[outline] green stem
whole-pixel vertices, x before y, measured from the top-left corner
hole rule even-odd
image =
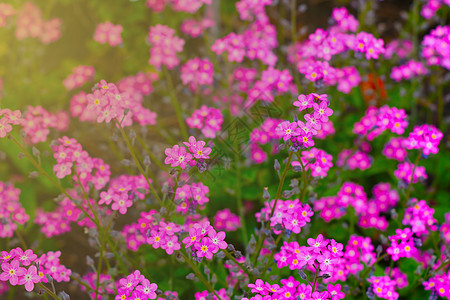
[[[270,223],[270,219],[273,215],[279,198],[280,198],[283,185],[292,159],[293,153],[294,152],[289,152],[289,156],[283,172],[278,186],[274,204],[272,208],[271,213],[269,217],[269,225]],[[253,265],[256,265],[256,263],[262,249],[266,236],[263,232],[262,234],[259,240],[258,239],[257,249],[253,258]]]
[[[269,219],[270,222],[270,219],[273,215],[278,201],[281,196],[283,186],[286,178],[287,172],[290,166],[292,160],[293,154],[293,152],[290,152],[288,158],[288,160],[285,166],[284,170],[280,179],[280,182],[277,189],[277,193],[275,199],[274,205],[273,205]]]
[[[224,249],[222,250],[225,255],[236,264],[251,278],[255,276],[254,275],[250,273],[248,269],[241,263],[238,262],[235,257],[232,256],[230,252],[226,249]]]
[[[117,119],[114,119],[121,133],[124,140],[137,167],[140,172],[144,177],[146,181],[149,186],[151,192],[157,200],[162,208],[163,205],[161,199],[153,186],[144,170],[141,165],[141,164],[137,158],[136,153],[135,153],[130,141],[125,131]]]
[[[217,299],[221,300],[220,296],[217,293],[211,285],[199,270],[197,266],[192,262],[190,258],[181,251],[180,252],[184,259],[192,269],[197,276],[203,283],[209,292],[214,294],[217,298]]]
[[[53,299],[58,300],[60,300],[60,298],[51,290],[43,284],[40,282],[36,284],[41,288],[44,289],[46,293],[50,295]]]
[[[316,285],[318,281],[318,277],[319,271],[317,267],[315,266],[314,266],[316,269],[315,276],[313,282],[311,294],[311,298],[312,296],[312,295],[314,292],[316,288]]]
[[[167,69],[168,68],[163,68],[166,79],[169,87],[170,97],[173,106],[175,110],[176,116],[176,117],[178,121],[182,136],[186,142],[188,139],[188,133],[185,122],[183,119],[182,114],[181,106],[177,98],[175,89],[170,75]]]

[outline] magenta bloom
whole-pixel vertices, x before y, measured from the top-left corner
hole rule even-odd
[[[182,243],[187,245],[184,247],[187,248],[194,244],[195,243],[200,239],[202,235],[201,230],[200,228],[191,228],[189,231],[189,236],[183,239]]]
[[[254,293],[259,293],[262,295],[267,295],[267,293],[264,281],[260,279],[257,279],[254,284],[248,284],[248,287],[251,288],[251,292]]]
[[[212,259],[213,255],[213,254],[212,250],[217,246],[213,244],[211,239],[207,237],[204,237],[200,243],[196,243],[195,246],[197,250],[197,255],[199,258],[204,257],[205,257],[208,259]]]
[[[211,229],[208,233],[209,238],[211,238],[212,244],[216,246],[216,249],[214,249],[213,253],[216,253],[220,247],[220,249],[226,249],[228,244],[224,241],[225,236],[226,236],[225,232],[221,231],[217,233],[216,232],[214,229]]]
[[[33,265],[29,267],[29,268],[23,276],[23,277],[20,278],[19,283],[20,285],[24,285],[26,290],[29,292],[31,292],[34,288],[34,284],[40,282],[41,278],[40,277],[37,273],[37,269],[36,266]]]
[[[196,141],[195,137],[191,136],[190,138],[189,136],[189,142],[184,142],[184,144],[188,147],[190,152],[193,153],[194,157],[200,159],[200,158],[207,159],[209,158],[209,154],[211,153],[212,149],[208,147],[204,147],[206,143],[203,141]]]
[[[37,257],[37,255],[33,253],[34,252],[30,249],[28,249],[24,252],[21,248],[17,247],[16,250],[16,256],[24,266],[27,266],[31,264],[31,262],[35,261]]]
[[[316,239],[310,238],[308,238],[307,243],[312,247],[314,252],[319,253],[321,249],[326,247],[329,241],[328,239],[325,240],[324,241],[322,233],[321,235],[320,233]]]
[[[4,272],[0,275],[0,280],[4,281],[8,281],[9,279],[10,284],[14,286],[18,284],[19,279],[19,275],[20,276],[24,275],[26,269],[22,267],[20,267],[19,262],[18,260],[14,260],[10,263],[6,263],[6,262],[2,263],[1,267]]]
[[[167,148],[165,149],[165,153],[167,156],[165,160],[165,164],[170,164],[172,168],[173,167],[179,166],[183,169],[185,169],[186,165],[191,161],[193,157],[190,153],[187,153],[186,149],[183,147],[179,147],[178,145],[174,145],[173,148]]]
[[[314,112],[314,117],[318,120],[322,121],[323,122],[328,122],[328,117],[332,115],[333,114],[333,110],[329,108],[327,103],[326,101],[322,101],[319,106],[317,103],[315,103],[313,104]]]
[[[156,294],[155,292],[157,288],[157,285],[154,283],[149,283],[151,282],[147,279],[143,279],[145,280],[142,280],[141,285],[137,286],[136,289],[138,291],[145,295],[150,299],[154,299],[156,298]]]
[[[309,108],[313,106],[313,98],[311,94],[307,95],[304,95],[302,94],[298,96],[298,100],[293,103],[294,106],[298,107],[299,111]]]
[[[154,249],[156,249],[160,247],[163,243],[163,242],[165,235],[163,231],[151,230],[151,236],[147,238],[147,243],[152,245]]]
[[[111,206],[112,210],[118,210],[121,214],[125,214],[127,212],[127,208],[132,206],[133,202],[130,200],[124,197],[122,197],[118,199],[115,199],[114,203]],[[126,197],[128,196],[126,195],[125,195]]]
[[[337,260],[333,258],[332,257],[330,252],[328,251],[323,251],[325,252],[321,255],[318,255],[317,259],[320,264],[320,268],[322,271],[326,271],[331,272],[333,269],[333,264],[336,263]]]
[[[341,290],[341,285],[339,284],[337,284],[333,286],[332,284],[328,284],[327,286],[327,290],[331,296],[331,300],[337,300],[344,299],[345,295]]]
[[[166,250],[167,255],[171,255],[175,250],[179,250],[180,248],[180,244],[178,241],[178,237],[174,235],[175,236],[166,236],[165,242],[161,244],[161,248]]]
[[[290,123],[289,121],[285,121],[281,123],[280,123],[276,129],[276,131],[277,135],[285,141],[289,140],[292,136],[298,136],[299,134],[299,132],[297,128],[297,122],[294,122]]]

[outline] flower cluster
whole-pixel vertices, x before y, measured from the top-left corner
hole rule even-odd
[[[68,114],[64,111],[57,112],[56,114],[51,113],[46,110],[41,106],[37,106],[35,107],[29,106],[26,113],[24,114],[22,123],[23,129],[26,135],[26,138],[30,143],[35,144],[41,142],[45,142],[50,132],[49,128],[53,128],[59,131],[64,131],[67,129],[69,122],[69,118]],[[20,117],[17,114],[16,117]]]
[[[292,164],[293,167],[298,166],[303,172],[302,168],[304,165],[305,171],[311,170],[311,177],[326,177],[329,169],[333,166],[332,160],[332,156],[323,150],[314,147],[306,151],[302,151],[301,156],[301,163],[298,161],[293,161]]]
[[[140,72],[133,76],[129,76],[121,79],[117,84],[117,86],[120,92],[125,95],[128,103],[127,108],[132,117],[133,121],[137,122],[140,126],[151,125],[155,125],[157,114],[149,109],[143,106],[144,96],[148,95],[153,91],[152,82],[158,79],[158,74],[149,72]]]
[[[321,293],[318,288],[315,292],[310,284],[299,283],[292,275],[289,278],[281,279],[280,284],[271,284],[260,279],[257,279],[254,284],[252,283],[248,285],[252,293],[256,293],[256,296],[250,298],[250,300],[267,299],[291,299],[314,300],[338,300],[342,299],[346,296],[341,290],[341,284],[332,285],[334,284],[328,284]],[[248,300],[248,298],[243,298],[244,300]]]
[[[217,300],[221,299],[226,300],[231,300],[227,293],[227,290],[224,288],[221,289],[217,291],[215,291],[220,298],[219,299],[216,295],[212,294],[207,290],[200,292],[196,292],[194,295],[195,300],[204,300],[208,299]]]
[[[262,72],[261,76],[261,80],[257,80],[252,87],[248,92],[248,97],[247,102],[244,107],[248,108],[252,106],[257,100],[265,101],[270,103],[274,101],[274,97],[277,93],[280,94],[285,93],[291,90],[292,86],[292,82],[293,78],[288,69],[280,71],[272,67],[270,67]]]
[[[12,5],[5,3],[0,3],[0,27],[5,27],[6,25],[6,21],[9,17],[13,16],[16,12]]]
[[[115,46],[122,44],[122,40],[121,35],[123,28],[121,24],[115,25],[108,21],[104,23],[102,23],[97,25],[94,35],[94,40],[99,43],[104,44],[108,43],[109,45],[114,47]]]
[[[316,239],[312,238],[308,238],[307,242],[309,246],[301,246],[296,242],[284,242],[284,246],[281,246],[280,252],[275,255],[275,259],[277,262],[278,269],[287,266],[292,270],[298,269],[302,269],[306,266],[307,268],[312,270],[316,269],[318,272],[330,274],[333,272],[335,266],[343,255],[343,244],[337,242],[333,239],[329,240],[324,238],[322,234],[319,234]]]
[[[403,257],[410,257],[414,255],[416,251],[418,251],[415,245],[413,237],[413,233],[410,228],[402,229],[396,229],[396,234],[392,236],[388,236],[391,243],[390,247],[387,248],[386,252],[391,256],[394,261],[396,261]]]
[[[204,18],[203,20],[197,21],[193,19],[190,19],[184,20],[180,27],[180,29],[183,33],[195,38],[195,37],[199,37],[206,29],[213,27],[215,23],[213,19]]]
[[[409,201],[410,205],[405,211],[403,220],[401,224],[411,226],[412,232],[417,236],[421,236],[426,235],[432,231],[437,231],[437,220],[433,217],[435,210],[427,205],[426,200],[420,200],[420,201],[414,198]]]
[[[42,282],[48,282],[47,276],[49,276],[57,282],[69,282],[72,271],[64,266],[60,262],[61,251],[50,251],[43,254],[35,261],[39,266],[38,270],[38,274]]]
[[[0,274],[0,281],[8,281],[12,285],[24,285],[25,289],[29,292],[33,290],[36,283],[44,282],[48,282],[48,277],[59,282],[63,281],[68,282],[71,274],[71,270],[60,264],[60,251],[54,252],[51,251],[38,257],[30,248],[24,251],[19,247],[18,247],[9,251],[1,251],[0,254],[1,268],[4,272]]]
[[[121,120],[121,126],[131,126],[134,120],[142,126],[156,124],[156,114],[147,108],[143,107],[144,96],[149,95],[152,90],[152,82],[159,77],[153,73],[139,73],[135,76],[129,76],[122,79],[117,83],[117,86],[112,83],[107,83],[103,80],[98,84],[92,93],[88,94],[81,92],[73,96],[71,100],[70,107],[71,113],[73,117],[79,117],[80,121],[97,122],[109,122],[113,119]]]
[[[172,69],[180,63],[177,57],[177,53],[182,52],[185,41],[182,39],[175,36],[175,30],[165,25],[158,24],[150,28],[148,37],[148,41],[153,45],[150,49],[150,55],[149,64],[154,66],[159,69],[163,65],[167,66],[167,68]]]
[[[37,273],[37,268],[34,264],[30,265],[37,259],[37,255],[33,253],[31,249],[24,251],[19,247],[8,252],[2,250],[0,254],[1,268],[4,272],[0,274],[0,281],[9,281],[10,284],[14,286],[17,285],[24,285],[25,289],[30,292],[34,289],[35,283],[41,282],[41,277]]]
[[[121,175],[121,176],[111,179],[107,190],[100,193],[100,198],[98,202],[99,206],[104,204],[109,205],[111,204],[111,209],[114,211],[119,211],[119,213],[124,214],[126,213],[128,208],[132,206],[134,201],[141,200],[145,199],[145,191],[149,191],[149,187],[147,182],[143,175],[134,176],[126,175]]]
[[[170,3],[172,7],[173,10],[177,11],[181,11],[189,13],[194,13],[198,11],[203,5],[203,4],[210,5],[212,4],[212,0],[171,0]]]
[[[425,124],[420,126],[415,126],[413,130],[405,141],[404,144],[407,149],[421,149],[423,154],[424,155],[428,155],[432,153],[435,154],[439,151],[438,147],[441,140],[443,136],[442,132],[432,125]]]
[[[405,138],[400,137],[396,138],[391,138],[385,145],[381,153],[389,159],[394,159],[401,162],[405,160],[408,156],[408,154],[405,148]]]
[[[450,213],[446,213],[445,216],[445,222],[441,224],[440,229],[441,235],[444,240],[450,245]]]
[[[402,65],[397,67],[393,67],[393,68],[390,75],[391,78],[396,81],[407,80],[421,75],[425,75],[428,71],[426,67],[420,62],[412,60],[411,60],[406,63]]]
[[[302,227],[306,226],[307,223],[311,222],[311,216],[314,214],[311,208],[308,204],[304,205],[298,199],[292,200],[279,200],[273,200],[264,203],[265,206],[261,210],[261,211],[255,214],[258,222],[270,222],[270,225],[276,234],[280,234],[282,230],[276,229],[276,224],[281,225],[288,235],[293,232],[293,233],[297,234],[301,232]],[[276,204],[275,210],[272,208]]]
[[[372,159],[365,151],[349,149],[344,149],[339,153],[338,158],[336,165],[340,167],[344,167],[345,169],[354,170],[356,169],[365,170],[371,167],[372,163]]]
[[[153,224],[156,222],[154,216],[157,212],[155,210],[151,210],[147,212],[140,212],[140,216],[137,222],[127,225],[125,225],[121,233],[124,237],[128,248],[133,251],[137,251],[141,245],[145,244],[147,240],[147,234],[149,229],[153,228]]]
[[[11,184],[2,182],[0,182],[0,216],[1,220],[0,225],[0,237],[3,238],[8,237],[12,237],[14,232],[17,228],[17,224],[25,224],[29,219],[29,215],[27,214],[19,201],[20,190],[16,188]]]
[[[217,211],[214,220],[214,226],[217,230],[232,231],[236,231],[242,226],[238,215],[234,214],[230,211],[231,210],[227,208],[222,210]]]
[[[371,287],[370,285],[369,290],[370,291],[378,297],[383,299],[394,300],[398,299],[399,295],[395,290],[396,285],[396,281],[392,280],[389,276],[385,275],[386,276],[372,276],[366,280],[371,283]],[[369,291],[368,294],[370,294]]]
[[[202,133],[207,138],[215,138],[217,133],[221,130],[221,126],[223,122],[223,116],[220,110],[215,108],[210,107],[203,105],[202,107],[194,111],[192,116],[186,119],[186,123],[190,128],[194,128],[201,129]]]
[[[425,168],[426,167],[415,165],[409,161],[405,161],[405,162],[399,164],[394,172],[394,175],[400,180],[408,184],[411,183],[416,183],[420,180],[422,181],[428,178]]]
[[[204,205],[209,202],[209,198],[206,196],[209,192],[209,188],[201,183],[186,184],[182,186],[177,188],[175,196],[175,201],[181,203],[177,207],[177,211],[184,213],[188,213],[188,211],[195,211],[197,207],[204,208]]]
[[[126,277],[119,280],[118,294],[116,295],[115,299],[121,299],[125,300],[132,299],[142,299],[140,300],[156,299],[157,296],[155,292],[158,287],[156,283],[152,283],[141,274],[140,271],[136,270],[131,274]]]
[[[86,82],[93,79],[95,75],[94,67],[90,66],[85,66],[81,65],[74,68],[73,67],[72,73],[65,78],[63,82],[63,84],[67,90],[71,90],[73,89],[81,86]]]
[[[276,131],[279,137],[286,141],[290,140],[293,145],[289,148],[293,151],[297,151],[301,148],[308,148],[314,146],[313,135],[317,135],[317,130],[321,129],[321,124],[329,121],[329,116],[331,116],[333,112],[328,106],[329,104],[327,99],[327,95],[310,94],[308,95],[299,95],[298,100],[293,103],[294,106],[298,107],[300,112],[304,110],[308,112],[310,108],[313,108],[313,112],[304,114],[304,118],[307,122],[298,121],[294,122],[284,121],[277,126]],[[318,100],[320,102],[314,102],[314,100]]]
[[[53,155],[57,162],[54,166],[53,169],[57,177],[61,179],[72,174],[72,167],[75,167],[75,171],[73,177],[73,181],[82,185],[85,189],[89,189],[88,184],[91,183],[98,190],[102,189],[108,182],[111,174],[109,165],[105,164],[102,159],[90,157],[88,153],[82,149],[82,147],[75,139],[64,136],[63,138],[58,138],[57,142],[52,147]]]
[[[268,22],[267,16],[264,13],[265,18],[260,19],[249,25],[249,27],[241,34],[231,33],[221,39],[217,39],[211,47],[212,51],[219,55],[227,51],[227,59],[231,62],[242,62],[245,56],[246,57],[251,60],[260,59],[265,65],[274,66],[277,60],[277,56],[272,51],[278,44],[276,36],[276,30],[274,26]]]
[[[399,200],[399,196],[396,190],[392,190],[389,183],[380,183],[374,186],[372,192],[373,198],[368,200],[365,192],[362,186],[351,182],[345,182],[336,196],[323,197],[314,202],[314,211],[321,211],[320,215],[327,223],[334,219],[338,219],[345,215],[349,206],[353,207],[359,219],[358,225],[364,228],[376,228],[380,230],[385,230],[388,225],[386,218],[380,214],[388,212],[391,208],[395,207]]]
[[[121,122],[120,125],[125,126],[131,125],[132,121],[132,114],[129,113],[125,115],[125,111],[130,108],[132,103],[130,100],[128,95],[120,92],[116,85],[112,83],[108,83],[104,80],[101,80],[94,88],[93,93],[87,94],[88,104],[86,108],[88,110],[92,110],[96,116],[96,121],[100,123],[104,122],[108,123],[114,119]]]
[[[251,154],[251,158],[254,162],[258,163],[262,163],[267,159],[267,155],[265,151],[260,147],[269,143],[271,142],[275,142],[272,148],[272,154],[276,149],[276,144],[278,143],[279,139],[276,129],[279,124],[282,120],[271,118],[266,118],[260,126],[253,129],[249,137],[249,141]]]
[[[181,245],[179,241],[179,235],[175,234],[181,231],[181,227],[179,225],[172,223],[165,223],[163,220],[161,223],[152,227],[148,230],[147,237],[148,235],[146,242],[151,245],[155,249],[161,248],[165,250],[168,255],[172,255],[176,251],[180,249]]]
[[[34,221],[36,224],[41,225],[41,232],[48,238],[55,236],[60,235],[71,230],[70,223],[79,221],[82,211],[82,210],[75,205],[67,196],[62,201],[58,203],[58,207],[52,212],[44,212],[42,208],[38,208],[36,211],[36,215]]]
[[[427,60],[427,64],[431,66],[434,65],[440,65],[450,71],[450,40],[449,36],[450,32],[450,26],[438,26],[433,30],[426,36],[425,36],[422,42],[422,53],[423,57]]]
[[[42,15],[41,11],[35,4],[31,2],[26,2],[18,14],[17,23],[17,27],[15,33],[17,39],[21,40],[28,37],[39,38],[43,44],[49,44],[59,39],[61,35],[60,27],[61,23],[60,19],[56,18],[46,21],[42,19]]]
[[[344,7],[340,7],[342,8],[334,8],[332,12],[332,18],[336,21],[339,28],[343,30],[343,31],[354,32],[356,31],[359,25],[359,23],[353,15],[349,14],[346,8]]]
[[[180,69],[181,73],[181,79],[184,84],[189,86],[192,91],[197,91],[200,86],[211,85],[213,82],[213,64],[207,59],[195,58],[187,61]]]
[[[169,164],[173,167],[179,166],[184,170],[189,163],[189,167],[197,166],[200,171],[206,170],[206,164],[204,161],[205,159],[209,159],[209,155],[213,149],[204,146],[207,144],[203,141],[196,141],[195,136],[190,136],[188,142],[184,142],[184,145],[188,147],[188,153],[185,147],[176,145],[171,148],[166,148],[165,151],[166,156],[165,164]]]
[[[400,58],[404,58],[406,57],[412,52],[413,48],[413,44],[411,40],[393,40],[386,45],[386,49],[384,55],[385,58],[389,59],[393,57],[395,55]]]
[[[447,273],[440,274],[436,274],[428,279],[428,280],[423,282],[424,289],[426,290],[430,290],[432,294],[433,295],[437,295],[441,297],[445,297],[450,300],[450,270],[448,270]]]
[[[224,231],[216,232],[208,221],[201,223],[195,223],[189,231],[188,236],[183,239],[181,243],[185,244],[185,249],[193,246],[191,254],[199,261],[204,257],[208,259],[212,259],[213,255],[219,251],[219,249],[226,249],[228,244],[224,240],[225,236],[226,236]]]
[[[392,132],[400,135],[403,134],[408,124],[407,119],[406,121],[407,116],[404,110],[393,107],[391,108],[386,105],[379,108],[373,107],[369,107],[365,114],[360,121],[354,124],[353,133],[361,135],[366,135],[368,140],[370,141],[381,134],[386,130],[390,130]]]
[[[421,14],[425,19],[430,19],[434,16],[435,16],[437,11],[444,5],[450,6],[450,1],[448,0],[427,0],[423,6],[422,5]]]
[[[338,265],[336,265],[333,273],[331,279],[335,280],[346,281],[350,275],[355,275],[362,271],[366,266],[371,266],[375,263],[376,259],[376,255],[374,251],[374,246],[373,246],[369,237],[364,237],[352,235],[349,240],[345,248],[344,254],[341,258]]]
[[[21,118],[21,114],[20,110],[12,111],[9,109],[0,109],[0,138],[4,138],[8,133],[12,131],[12,126],[10,125],[20,125],[23,123],[23,119]]]

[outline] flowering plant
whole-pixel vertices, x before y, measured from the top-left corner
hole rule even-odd
[[[450,179],[448,101],[450,54],[450,26],[446,25],[450,4],[448,0],[413,1],[408,14],[397,12],[393,21],[382,13],[391,10],[392,1],[348,1],[350,5],[337,7],[297,0],[152,0],[115,3],[95,0],[0,3],[0,130],[0,299],[87,299],[144,300],[151,299],[242,300],[437,299],[450,299],[450,216],[448,183]],[[302,25],[316,12],[330,19]]]

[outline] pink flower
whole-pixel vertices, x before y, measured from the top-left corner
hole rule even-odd
[[[327,290],[331,296],[331,300],[338,300],[343,299],[345,298],[345,294],[341,291],[341,285],[339,284],[337,284],[333,286],[332,284],[328,284],[327,286]]]
[[[200,228],[191,228],[189,231],[189,236],[183,239],[182,243],[187,245],[184,247],[187,248],[194,244],[194,243],[198,242],[199,238],[200,240],[202,236],[202,232]]]
[[[209,159],[209,154],[211,153],[212,149],[208,147],[203,147],[207,144],[203,141],[196,141],[195,137],[194,136],[190,136],[189,138],[189,142],[184,142],[185,145],[188,146],[190,152],[193,153],[194,157],[198,159]]]
[[[213,244],[211,239],[207,237],[204,237],[201,242],[197,242],[195,245],[197,251],[196,253],[199,258],[204,257],[205,257],[208,259],[212,259],[213,255],[213,251],[216,246],[217,248],[217,246]]]
[[[328,122],[328,117],[332,115],[333,114],[333,110],[330,109],[326,101],[322,101],[319,106],[317,103],[315,103],[313,104],[314,112],[314,117],[319,120],[323,122]]]
[[[224,241],[225,236],[225,232],[221,231],[217,233],[216,232],[214,229],[210,229],[212,230],[209,230],[208,235],[211,239],[212,244],[213,244],[218,247],[212,252],[215,253],[217,252],[219,248],[222,249],[226,249],[228,244]]]
[[[178,241],[178,237],[174,235],[175,236],[166,236],[165,242],[162,245],[161,243],[161,248],[166,250],[166,253],[170,255],[175,251],[180,249],[180,244]]]
[[[133,203],[131,200],[127,199],[128,195],[125,195],[125,197],[121,197],[117,199],[114,199],[114,203],[111,206],[112,210],[118,210],[121,214],[125,214],[127,212],[127,208],[131,207]]]
[[[141,285],[137,286],[136,289],[138,291],[145,295],[150,299],[154,299],[156,298],[156,294],[155,292],[157,289],[157,285],[154,283],[149,283],[151,282],[147,279],[143,279],[141,282]]]
[[[20,285],[24,285],[26,290],[30,293],[34,288],[34,284],[39,282],[42,280],[41,279],[39,275],[37,275],[37,270],[36,266],[33,265],[29,267],[29,269],[22,275],[24,276],[20,278],[19,283]]]
[[[26,269],[22,267],[20,267],[19,262],[18,260],[14,260],[10,263],[4,262],[1,265],[2,270],[4,271],[0,276],[0,280],[4,281],[8,281],[9,279],[10,284],[14,286],[18,284],[19,280],[19,276],[21,276],[25,274]]]
[[[165,164],[170,164],[172,168],[173,167],[179,166],[183,169],[185,169],[186,165],[192,160],[192,155],[186,151],[187,150],[183,147],[179,147],[178,145],[174,145],[173,148],[167,148],[165,149],[165,153],[167,156],[165,160]]]
[[[16,254],[16,256],[22,264],[22,265],[27,266],[31,264],[31,262],[35,261],[37,257],[37,255],[33,253],[34,252],[30,249],[25,250],[27,251],[23,251],[21,248],[17,247],[16,250],[15,256]]]
[[[313,106],[313,97],[311,94],[307,95],[304,95],[302,94],[298,96],[298,100],[293,103],[294,106],[298,107],[299,111],[309,108]]]
[[[329,241],[328,239],[324,240],[322,234],[319,234],[316,239],[310,238],[308,238],[307,243],[312,247],[314,252],[317,253],[319,253],[322,249],[326,247]]]
[[[153,229],[152,231],[151,229],[151,233],[150,237],[147,238],[147,243],[151,244],[155,250],[156,249],[159,248],[164,242],[165,234],[163,231],[159,231],[155,229]]]
[[[320,264],[320,269],[323,271],[327,271],[331,272],[333,269],[333,264],[337,262],[337,259],[332,258],[331,253],[328,251],[324,251],[322,255],[318,255],[317,258],[317,260]]]

